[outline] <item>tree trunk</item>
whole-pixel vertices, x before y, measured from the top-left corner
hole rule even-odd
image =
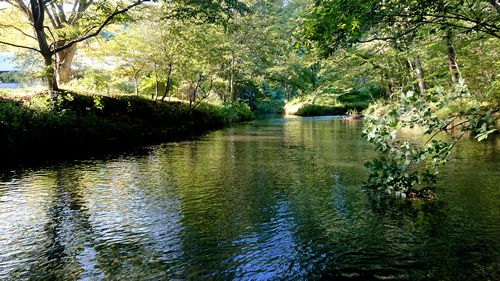
[[[55,94],[59,89],[57,81],[55,68],[54,63],[52,57],[52,55],[48,54],[44,56],[45,68],[45,76],[49,90],[52,94]]]
[[[410,71],[409,74],[410,74],[411,84],[412,90],[416,90],[416,88],[418,88],[415,82],[416,80],[415,74],[415,70],[413,66],[412,60],[409,58],[407,58],[407,65]]]
[[[139,91],[138,78],[134,76],[133,78],[134,82],[135,92],[136,96],[139,96]]]
[[[318,87],[318,74],[320,67],[320,66],[318,62],[315,62],[310,68],[311,73],[310,78],[313,93]]]
[[[426,88],[424,78],[424,74],[423,69],[421,64],[420,59],[417,53],[415,51],[414,55],[414,59],[415,71],[417,79],[419,91],[421,95],[425,94],[426,90]]]
[[[233,52],[231,55],[230,68],[230,75],[228,83],[229,88],[229,92],[230,100],[233,102],[237,101],[236,100],[236,98],[234,86],[234,70],[235,60]]]
[[[383,80],[385,81],[387,88],[387,90],[386,95],[388,99],[392,101],[393,100],[394,86],[393,79],[392,79],[387,71],[388,70],[385,70],[383,76]]]
[[[156,103],[157,99],[159,90],[159,82],[157,79],[155,82],[155,91],[152,95],[151,99],[155,101]]]
[[[448,63],[451,76],[451,79],[453,83],[454,84],[458,83],[460,75],[458,68],[458,65],[456,59],[456,53],[452,43],[452,34],[451,30],[448,29],[446,34],[445,37],[447,47],[448,59]]]
[[[38,41],[40,52],[44,58],[45,68],[45,77],[47,81],[48,85],[50,91],[54,97],[59,89],[56,77],[56,70],[52,56],[53,54],[48,43],[46,35],[44,29],[44,16],[45,14],[43,10],[44,5],[42,0],[30,0],[31,7],[32,13],[32,21],[37,41]]]
[[[171,82],[171,78],[170,76],[167,78],[167,82],[165,84],[164,93],[161,99],[161,102],[164,102],[164,100],[169,93],[170,92]]]
[[[194,94],[195,96],[194,91],[195,91],[192,85],[193,84],[190,84],[187,90],[188,91],[189,103],[189,111],[191,111],[192,107],[193,99]]]
[[[76,53],[76,44],[73,45],[57,53],[55,57],[56,61],[57,73],[57,79],[60,84],[64,84],[69,82],[71,79],[71,65],[73,60]],[[62,45],[66,42],[61,42],[61,46]]]
[[[171,87],[172,80],[171,77],[172,69],[173,67],[171,62],[169,65],[169,66],[167,74],[167,82],[166,82],[163,95],[161,99],[161,101],[162,103],[169,92]]]
[[[156,92],[152,93],[151,99],[155,101],[156,102],[158,96],[159,88],[158,74],[157,67],[156,63],[154,64],[154,68],[155,86],[155,91]]]
[[[189,99],[189,106],[190,112],[193,107],[193,105],[196,100],[197,95],[203,82],[203,77],[201,73],[194,87],[193,87],[192,83],[188,88],[190,96]],[[195,104],[196,107],[199,104]]]

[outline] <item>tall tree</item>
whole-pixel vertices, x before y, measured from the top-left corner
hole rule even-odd
[[[29,37],[36,40],[37,46],[24,45],[0,40],[1,44],[19,48],[29,49],[40,53],[44,60],[45,68],[45,77],[47,80],[49,89],[56,92],[59,88],[59,82],[63,83],[68,81],[70,77],[70,68],[75,52],[77,43],[81,42],[97,35],[117,16],[125,13],[132,8],[150,0],[138,0],[122,7],[118,5],[110,12],[104,16],[87,22],[85,30],[79,29],[82,26],[81,21],[85,17],[91,6],[97,11],[105,6],[97,4],[92,0],[59,1],[53,0],[32,0],[28,1],[18,0],[3,0],[14,8],[20,10],[24,15],[31,25],[34,36]],[[68,28],[72,28],[72,33]],[[49,22],[51,27],[46,24]]]

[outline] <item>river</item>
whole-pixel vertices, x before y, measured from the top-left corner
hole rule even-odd
[[[334,280],[498,280],[500,276],[500,140],[495,139],[479,144],[470,141],[460,142],[443,172],[437,188],[437,201],[403,201],[382,199],[360,187],[368,173],[362,164],[375,155],[373,149],[361,136],[362,122],[331,117],[298,118],[288,117],[254,121],[211,133],[197,140],[151,146],[142,151],[98,159],[71,161],[34,168],[5,171],[0,174],[0,280]]]

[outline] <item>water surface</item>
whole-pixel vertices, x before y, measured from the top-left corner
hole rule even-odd
[[[481,145],[466,141],[458,146],[443,174],[437,193],[440,199],[430,202],[401,202],[381,199],[359,188],[367,173],[362,163],[374,156],[373,148],[361,138],[361,122],[328,117],[313,118],[281,118],[257,121],[214,132],[199,140],[153,146],[143,153],[128,154],[110,159],[67,162],[48,167],[6,172],[0,175],[0,280],[253,280],[497,280],[500,275],[500,172],[498,168],[500,142],[497,138]]]

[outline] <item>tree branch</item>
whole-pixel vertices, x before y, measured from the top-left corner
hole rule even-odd
[[[397,34],[395,36],[383,37],[374,37],[369,39],[363,40],[357,40],[358,43],[366,43],[376,41],[386,41],[395,40],[400,38],[413,32],[419,28],[421,25],[422,27],[422,23],[418,23],[420,24],[417,24],[413,27],[404,31],[403,33]]]
[[[26,4],[21,0],[16,0],[10,1],[12,0],[6,0],[7,3],[13,6],[18,8],[19,9],[27,16],[30,21],[32,21],[32,16],[30,11]]]
[[[16,44],[3,41],[0,41],[0,44],[2,44],[14,47],[26,49],[29,49],[37,52],[41,52],[40,50],[32,47],[20,45]]]
[[[103,28],[107,26],[115,16],[125,13],[134,7],[139,5],[145,2],[148,2],[152,0],[139,0],[131,4],[125,8],[120,10],[116,10],[105,19],[97,29],[93,32],[89,34],[79,38],[70,41],[64,45],[54,49],[52,52],[55,54],[63,50],[68,48],[77,43],[96,36],[101,32]]]
[[[50,12],[48,8],[49,7],[46,7],[44,8],[52,25],[54,28],[58,28],[59,25],[55,18]]]
[[[76,17],[77,13],[77,7],[79,6],[80,2],[81,1],[75,1],[70,14],[68,18],[68,19],[71,24],[73,23],[73,18]]]
[[[61,20],[63,23],[67,23],[67,18],[64,12],[63,5],[61,3],[57,3],[55,4],[58,10],[58,14],[60,15]]]
[[[417,17],[426,17],[429,19],[423,19],[419,20],[418,24],[434,24],[459,28],[469,30],[476,30],[493,36],[500,39],[499,31],[500,33],[500,27],[496,23],[498,16],[487,18],[483,21],[448,11],[447,14],[420,13],[393,14],[387,14],[386,16],[392,17],[396,17],[404,19],[412,18]],[[450,20],[455,20],[460,21],[465,23],[474,24],[474,26],[465,26],[450,22]],[[416,23],[412,20],[404,20],[401,22],[412,23]]]
[[[88,9],[93,2],[93,0],[82,0],[78,1],[79,5],[78,4],[78,9],[76,9],[76,5],[73,7],[74,9],[71,14],[69,18],[69,22],[70,24],[74,24],[76,21],[80,19],[86,9]]]

